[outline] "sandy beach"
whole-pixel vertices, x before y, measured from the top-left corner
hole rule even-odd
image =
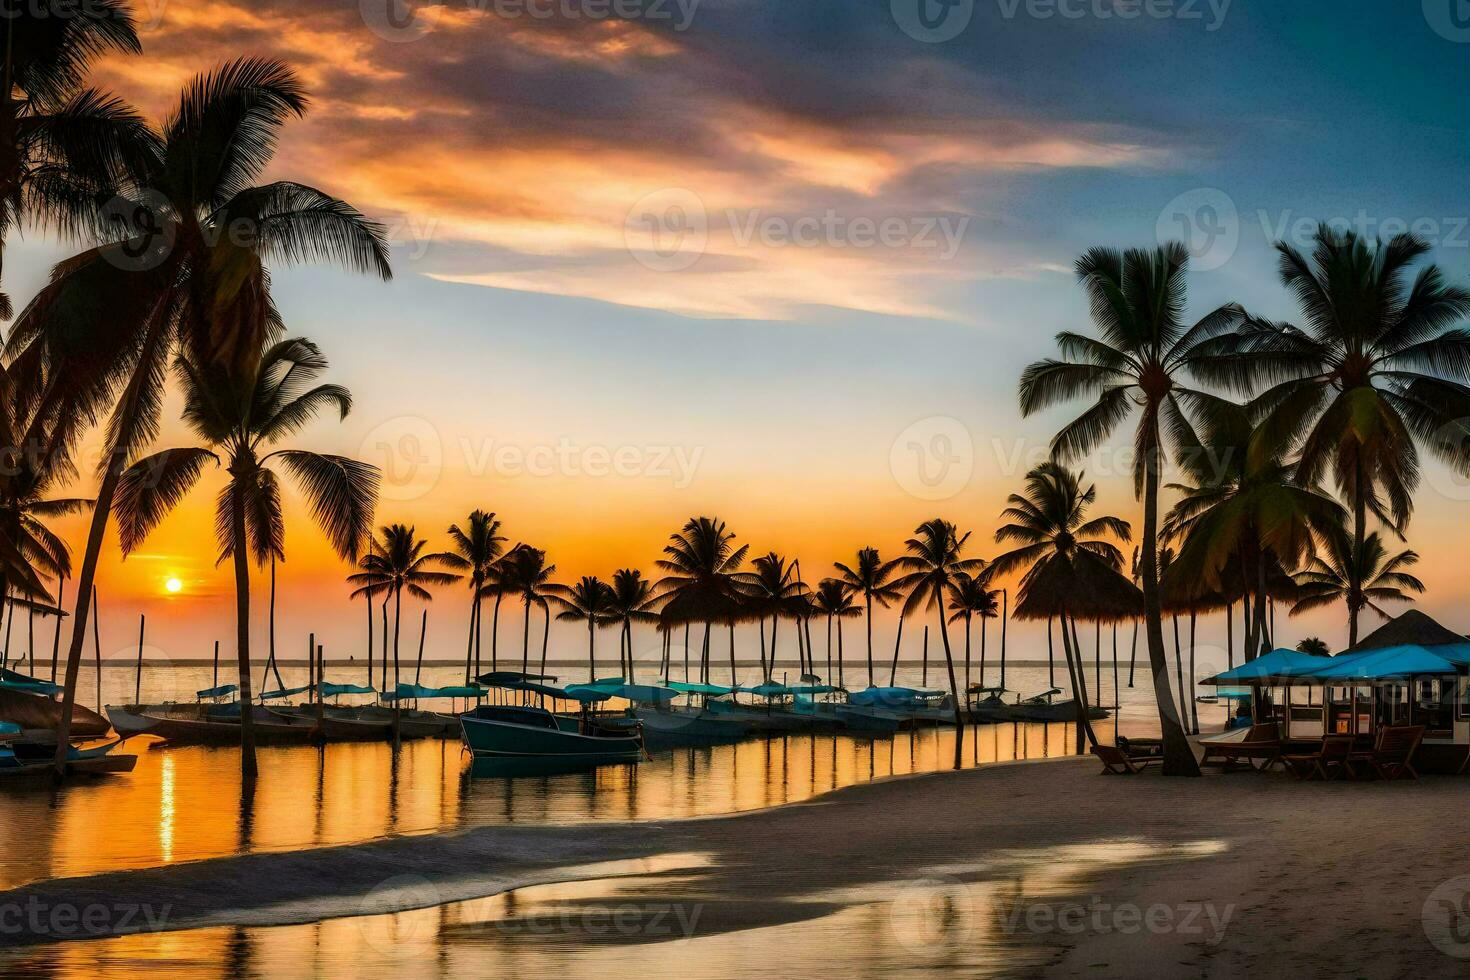
[[[546,882],[603,878],[628,859],[661,857],[672,873],[639,894],[643,907],[697,908],[697,922],[679,935],[707,936],[824,918],[856,904],[887,901],[892,928],[906,910],[937,908],[956,921],[912,942],[985,942],[997,951],[1001,973],[1106,976],[1284,975],[1420,976],[1457,967],[1470,948],[1441,929],[1470,886],[1461,874],[1463,846],[1454,832],[1470,791],[1462,780],[1428,778],[1416,783],[1301,783],[1279,773],[1215,775],[1195,780],[1099,776],[1094,761],[1072,759],[894,779],[838,791],[801,804],[723,818],[562,828],[493,828],[383,840],[354,846],[204,861],[147,870],[47,881],[0,895],[6,945],[27,945],[74,937],[45,924],[46,910],[123,902],[168,911],[162,929],[279,924],[441,905]],[[599,942],[651,943],[667,937],[630,931]],[[142,920],[116,924],[120,933],[149,928]]]

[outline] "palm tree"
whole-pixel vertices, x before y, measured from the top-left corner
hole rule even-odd
[[[1370,532],[1358,548],[1344,530],[1325,536],[1325,554],[1319,551],[1305,570],[1296,576],[1300,596],[1289,610],[1292,616],[1345,601],[1351,620],[1366,607],[1385,620],[1391,617],[1379,604],[1383,602],[1413,602],[1411,593],[1422,594],[1426,588],[1421,580],[1403,570],[1417,563],[1420,557],[1412,549],[1389,555],[1378,532]]]
[[[589,642],[589,682],[596,682],[595,637],[596,628],[618,622],[619,618],[616,608],[615,594],[611,586],[594,576],[584,576],[575,586],[551,584],[546,587],[545,592],[549,599],[564,610],[555,617],[560,620],[586,622]]]
[[[1189,250],[1177,241],[1152,250],[1094,248],[1079,258],[1075,271],[1090,301],[1092,317],[1101,339],[1064,331],[1056,339],[1065,360],[1046,359],[1026,368],[1020,381],[1020,403],[1024,416],[1083,395],[1096,396],[1096,403],[1058,433],[1052,443],[1053,455],[1063,463],[1092,451],[1138,408],[1141,416],[1136,432],[1135,492],[1143,501],[1142,578],[1147,641],[1164,746],[1163,772],[1170,775],[1198,775],[1199,770],[1170,691],[1164,644],[1157,562],[1160,478],[1168,440],[1189,429],[1185,406],[1208,396],[1182,385],[1184,372],[1193,366],[1195,347],[1238,325],[1244,312],[1236,305],[1221,307],[1190,327],[1182,321]]]
[[[732,576],[735,586],[744,597],[746,607],[759,617],[761,631],[764,636],[764,619],[768,614],[772,620],[769,661],[763,656],[763,681],[771,682],[775,666],[779,622],[782,617],[796,615],[802,603],[801,596],[804,585],[796,579],[793,566],[774,551],[752,560],[752,571]]]
[[[1018,546],[992,560],[989,574],[999,576],[1026,569],[1020,583],[1019,618],[1060,618],[1064,653],[1077,710],[1075,735],[1078,752],[1082,750],[1085,738],[1097,741],[1088,719],[1085,680],[1075,639],[1075,617],[1100,618],[1126,614],[1125,603],[1111,598],[1134,588],[1121,573],[1123,554],[1108,538],[1129,542],[1132,533],[1129,523],[1112,515],[1088,519],[1087,509],[1096,501],[1096,485],[1082,483],[1086,477],[1055,462],[1045,462],[1028,473],[1024,492],[1010,495],[995,541]],[[1111,569],[1121,581],[1121,589],[1105,574]],[[1164,693],[1169,694],[1168,678],[1164,674]]]
[[[341,558],[354,560],[369,528],[379,483],[377,468],[355,460],[303,450],[272,449],[281,440],[295,434],[326,407],[345,417],[351,408],[351,395],[339,385],[313,383],[328,365],[317,346],[300,337],[272,344],[244,371],[220,362],[199,363],[182,356],[175,366],[184,399],[184,419],[203,443],[200,447],[165,450],[137,461],[122,474],[117,487],[116,506],[120,541],[124,556],[134,551],[198,481],[208,463],[224,464],[229,478],[217,501],[216,526],[221,561],[232,557],[235,574],[239,687],[241,703],[242,775],[250,779],[256,772],[251,715],[250,620],[250,557],[259,565],[284,557],[284,524],[279,481],[270,464],[274,461],[294,479],[309,501],[313,517]]]
[[[486,584],[503,553],[504,537],[497,535],[501,525],[494,514],[477,509],[470,514],[466,529],[462,529],[456,524],[451,525],[448,531],[454,550],[443,564],[467,572],[472,594],[466,659],[465,684],[469,683],[479,667],[481,630],[480,610]]]
[[[894,560],[895,567],[905,573],[893,585],[908,594],[903,610],[905,615],[922,608],[935,610],[944,647],[956,728],[956,768],[961,764],[963,733],[962,705],[947,628],[946,596],[958,575],[984,569],[984,559],[961,557],[970,532],[960,535],[953,523],[936,518],[919,525],[911,538],[905,542],[907,553]]]
[[[1280,453],[1267,453],[1252,445],[1253,431],[1246,408],[1218,402],[1211,404],[1202,426],[1203,440],[1180,455],[1179,464],[1191,482],[1169,486],[1181,496],[1164,521],[1163,538],[1180,543],[1178,553],[1164,577],[1164,591],[1176,609],[1196,610],[1227,605],[1238,595],[1247,608],[1246,660],[1255,659],[1267,631],[1267,610],[1273,584],[1282,580],[1281,568],[1297,568],[1313,554],[1316,541],[1333,535],[1345,520],[1341,506],[1302,480],[1300,472],[1283,462]]]
[[[293,71],[275,60],[246,59],[232,62],[191,82],[160,131],[150,137],[130,179],[134,193],[127,210],[148,220],[119,229],[118,238],[62,262],[17,320],[6,350],[23,377],[63,381],[42,396],[74,431],[107,416],[107,436],[99,468],[99,485],[80,572],[58,738],[57,768],[63,770],[76,682],[98,560],[121,474],[158,429],[167,364],[173,351],[183,349],[194,364],[233,363],[239,376],[282,329],[269,299],[268,261],[294,263],[326,260],[389,278],[388,248],[383,229],[344,202],[291,180],[255,185],[271,159],[283,124],[304,114],[308,101]]]
[[[747,615],[737,581],[749,545],[734,546],[735,535],[718,519],[700,516],[688,520],[663,549],[665,557],[655,563],[665,573],[655,586],[665,600],[660,617],[665,632],[681,622],[686,628],[686,639],[689,623],[706,623],[704,650],[707,658],[710,626],[714,621],[732,625]]]
[[[812,610],[819,615],[825,615],[827,620],[827,650],[829,680],[831,672],[831,644],[833,620],[836,619],[838,643],[837,668],[837,687],[845,687],[842,626],[841,619],[854,618],[864,613],[854,603],[855,588],[847,582],[836,578],[827,578],[820,581],[812,599]]]
[[[1325,641],[1317,637],[1307,637],[1300,641],[1295,649],[1299,652],[1306,653],[1313,656],[1326,657],[1331,656],[1331,649]]]
[[[504,592],[522,599],[524,610],[522,674],[529,671],[529,632],[532,606],[539,606],[547,615],[546,630],[549,634],[549,620],[548,587],[556,570],[556,566],[546,564],[546,552],[525,544],[518,544],[501,559],[499,574],[499,586]],[[543,669],[546,644],[543,640]]]
[[[147,143],[147,130],[141,118],[122,101],[83,84],[93,60],[113,53],[136,54],[142,50],[128,6],[116,0],[91,0],[62,12],[36,4],[16,4],[5,11],[3,38],[3,62],[0,66],[0,202],[0,262],[8,234],[29,221],[73,236],[101,226],[109,201],[124,182],[130,165]],[[12,311],[9,296],[0,291],[0,318],[9,319]]]
[[[956,576],[949,589],[949,602],[954,611],[949,622],[963,622],[965,627],[965,688],[968,692],[971,687],[971,650],[972,618],[977,615],[981,618],[982,627],[980,683],[984,687],[986,652],[986,638],[985,619],[999,617],[999,603],[996,598],[998,591],[988,589],[984,578],[962,573]]]
[[[612,609],[616,621],[621,622],[620,641],[620,670],[626,669],[625,677],[631,682],[634,678],[632,628],[634,622],[658,622],[659,616],[651,610],[662,599],[656,592],[652,583],[644,578],[639,570],[624,568],[614,573],[612,584]],[[626,649],[626,668],[622,666],[622,651]]]
[[[454,556],[444,553],[424,553],[428,542],[417,537],[413,526],[396,523],[381,528],[369,551],[361,560],[362,571],[348,578],[359,586],[353,595],[384,595],[384,611],[389,597],[394,602],[392,658],[394,688],[401,682],[400,669],[401,599],[404,591],[426,603],[433,600],[428,587],[446,586],[461,580],[461,575],[444,571],[434,566],[448,563]],[[387,670],[385,661],[383,681],[387,684]],[[385,621],[385,659],[387,638]]]
[[[866,616],[868,684],[870,688],[875,685],[872,634],[872,617],[874,600],[885,609],[892,602],[902,598],[902,593],[891,584],[890,579],[894,571],[894,563],[882,561],[878,549],[866,547],[859,550],[855,569],[839,562],[833,565],[846,583],[863,594]]]
[[[1470,331],[1455,325],[1470,314],[1470,291],[1446,284],[1438,266],[1425,264],[1409,282],[1413,264],[1431,250],[1427,242],[1413,235],[1399,235],[1386,244],[1323,225],[1317,232],[1310,258],[1288,243],[1278,243],[1280,279],[1300,304],[1304,326],[1250,319],[1237,332],[1214,341],[1196,367],[1204,379],[1247,393],[1258,393],[1252,405],[1260,423],[1251,443],[1252,454],[1273,455],[1295,450],[1298,480],[1311,486],[1330,472],[1353,513],[1353,550],[1365,548],[1368,512],[1401,535],[1411,515],[1420,471],[1419,444],[1462,473],[1470,468]],[[1349,607],[1349,648],[1357,643],[1359,607]]]

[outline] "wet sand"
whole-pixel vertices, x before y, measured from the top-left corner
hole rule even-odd
[[[880,899],[895,909],[935,907],[980,921],[1003,974],[1221,976],[1245,973],[1393,977],[1455,970],[1470,953],[1470,938],[1456,945],[1470,887],[1461,831],[1470,781],[1429,777],[1417,783],[1299,783],[1279,773],[1215,775],[1196,780],[1099,776],[1092,760],[1059,760],[896,779],[845,789],[803,803],[728,817],[560,828],[486,828],[290,853],[260,854],[45,882],[0,894],[0,909],[75,908],[127,902],[166,912],[165,929],[288,923],[444,905],[542,882],[597,879],[616,873],[616,862],[663,855],[687,871],[645,886],[649,903],[697,909],[700,937],[813,920]],[[35,944],[73,937],[35,929],[19,914],[0,922],[0,944]],[[623,935],[619,942],[660,942],[660,935]],[[147,926],[140,920],[107,930],[126,932]]]

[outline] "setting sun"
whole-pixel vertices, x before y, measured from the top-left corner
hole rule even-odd
[[[183,585],[182,581],[176,577],[169,577],[164,584],[166,592],[170,594],[176,594],[182,591]]]

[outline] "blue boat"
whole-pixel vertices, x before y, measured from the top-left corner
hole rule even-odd
[[[479,684],[520,693],[524,697],[535,696],[543,705],[547,698],[581,704],[583,709],[578,716],[557,714],[539,705],[482,705],[459,717],[462,739],[474,756],[472,776],[515,776],[577,771],[605,765],[635,764],[645,757],[641,728],[621,729],[605,725],[592,715],[588,706],[613,698],[611,691],[592,684],[563,689],[539,682],[556,678],[498,672],[477,677]]]

